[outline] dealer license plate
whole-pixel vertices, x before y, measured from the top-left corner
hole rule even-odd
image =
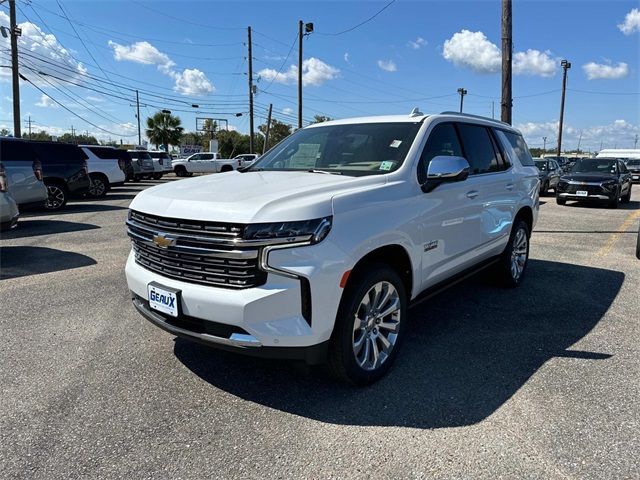
[[[576,194],[577,196],[586,197],[588,196],[588,192],[586,191],[577,191]]]
[[[640,178],[640,176],[636,175],[633,175],[632,178],[634,180],[639,180]]]
[[[155,283],[148,284],[148,299],[150,308],[151,308],[174,317],[179,317],[179,291],[177,290],[162,286]]]

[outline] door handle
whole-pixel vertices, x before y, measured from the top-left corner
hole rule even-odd
[[[476,198],[479,194],[479,192],[474,190],[473,190],[466,193],[467,198],[472,199]]]
[[[506,186],[507,191],[508,190],[513,190],[514,188],[514,184],[512,183],[508,184]]]

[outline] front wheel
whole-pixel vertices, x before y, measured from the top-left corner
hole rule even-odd
[[[45,205],[46,210],[55,211],[59,210],[66,205],[68,198],[67,191],[65,187],[59,184],[55,183],[49,183],[51,184],[46,184],[48,196]]]
[[[620,192],[621,191],[617,190],[613,198],[609,200],[608,205],[609,208],[614,209],[618,208],[619,204],[620,196]]]
[[[556,203],[559,205],[565,205],[566,203],[566,199],[562,198],[558,196],[556,196]]]
[[[496,269],[499,283],[507,287],[517,287],[522,281],[528,261],[530,232],[527,223],[519,218],[514,224],[508,243],[500,258]]]
[[[370,265],[367,270],[351,279],[344,292],[330,342],[327,366],[331,374],[340,381],[361,385],[370,384],[380,379],[389,369],[398,353],[407,323],[407,297],[404,285],[396,271],[383,264]]]
[[[630,183],[629,188],[627,194],[623,197],[622,198],[622,203],[629,203],[631,199],[631,194],[632,186]]]
[[[546,196],[548,193],[549,187],[549,183],[547,182],[545,182],[542,187],[540,192],[540,196]]]

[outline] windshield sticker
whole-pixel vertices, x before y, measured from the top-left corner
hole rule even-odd
[[[382,170],[387,171],[391,170],[395,163],[394,161],[382,161],[380,165],[379,170]]]
[[[393,140],[390,145],[391,148],[397,148],[401,145],[402,141],[403,140],[399,140],[395,139],[397,140]]]

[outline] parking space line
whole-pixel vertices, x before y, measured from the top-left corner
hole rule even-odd
[[[604,246],[600,248],[596,254],[597,257],[603,257],[607,255],[611,250],[620,238],[622,234],[623,235],[636,219],[640,218],[640,210],[636,210],[631,212],[617,230],[617,232],[611,234]]]

